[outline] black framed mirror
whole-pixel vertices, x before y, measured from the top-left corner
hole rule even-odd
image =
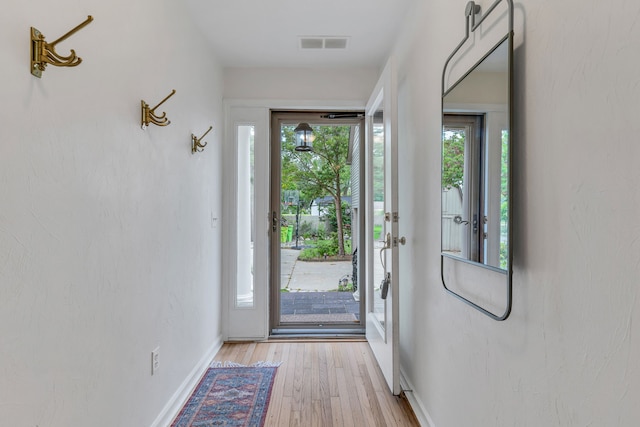
[[[512,290],[512,187],[511,183],[512,131],[513,17],[512,0],[504,0],[508,8],[508,32],[487,49],[483,43],[472,42],[463,55],[481,57],[458,78],[451,78],[451,63],[472,34],[502,0],[496,0],[476,23],[481,8],[473,2],[468,3],[466,9],[466,36],[449,57],[443,69],[442,92],[442,109],[441,234],[441,264],[442,282],[446,291],[495,320],[505,320],[511,312]]]

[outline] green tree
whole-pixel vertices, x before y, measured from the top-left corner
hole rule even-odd
[[[509,149],[509,132],[503,129],[502,134],[501,168],[501,202],[500,225],[500,267],[504,269],[508,269],[508,250],[506,238],[508,234],[508,223],[510,219],[508,215],[509,211],[510,196],[509,192],[509,160],[510,156]],[[503,236],[505,240],[503,243]]]
[[[350,187],[350,167],[347,163],[350,133],[350,126],[313,126],[314,135],[313,148],[312,152],[295,152],[295,143],[294,126],[282,126],[282,169],[283,173],[282,184],[282,189],[298,189],[301,193],[301,199],[308,201],[329,195],[333,198],[336,214],[338,242],[338,255],[345,255],[344,234],[344,223],[341,206],[343,196],[348,195]]]
[[[443,134],[442,163],[442,185],[443,189],[449,189],[454,188],[461,189],[463,184],[464,166],[464,156],[465,142],[464,131],[445,130]]]
[[[384,176],[385,172],[384,167],[384,148],[385,150],[384,141],[384,127],[379,124],[374,123],[373,130],[372,158],[373,188],[373,197],[374,201],[384,201],[384,185],[385,187]]]
[[[335,205],[330,205],[327,210],[328,212],[327,214],[329,223],[332,229],[337,230],[338,225],[337,224],[337,217],[336,212]],[[347,210],[350,209],[350,205],[346,202],[342,202],[342,212],[343,226],[346,230],[346,228],[350,228],[351,224],[351,217],[347,214]]]

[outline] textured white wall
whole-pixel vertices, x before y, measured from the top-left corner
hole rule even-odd
[[[640,274],[640,193],[638,100],[640,95],[640,3],[624,1],[598,2],[562,1],[516,2],[514,173],[514,306],[510,319],[498,324],[445,293],[440,284],[440,80],[444,61],[463,36],[465,1],[437,0],[418,4],[395,51],[399,58],[400,164],[401,233],[411,237],[402,254],[401,347],[402,367],[435,427],[464,426],[631,426],[640,423],[640,330],[632,325],[639,321],[638,285]],[[485,9],[492,1],[481,0]]]
[[[220,148],[222,125],[222,73],[214,58],[202,54],[203,43],[184,13],[184,7],[172,1],[29,1],[8,0],[0,17],[0,121],[0,425],[19,426],[149,426],[220,336],[220,222],[211,219],[220,215]],[[92,14],[95,21],[56,47],[61,54],[73,48],[84,61],[76,68],[48,67],[40,80],[29,74],[29,26],[37,27],[51,42]],[[171,125],[140,130],[140,99],[154,106],[173,90],[178,92],[158,110],[167,112]],[[203,133],[213,124],[205,152],[191,155],[189,135]],[[151,350],[160,346],[160,373],[150,376]]]
[[[289,69],[283,68],[227,68],[225,72],[224,85],[224,95],[226,99],[273,100],[291,100],[304,101],[308,100],[327,101],[358,101],[364,104],[370,95],[371,90],[375,85],[380,71],[375,68],[350,68],[338,69],[304,68]]]

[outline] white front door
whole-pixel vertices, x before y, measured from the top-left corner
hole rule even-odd
[[[366,234],[367,258],[366,331],[367,338],[391,391],[396,395],[400,393],[398,337],[399,276],[398,267],[398,246],[405,241],[398,236],[397,153],[397,110],[395,73],[390,59],[366,107],[367,127],[366,150],[367,202],[368,206]]]

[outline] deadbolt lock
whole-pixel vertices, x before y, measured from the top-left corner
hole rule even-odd
[[[404,236],[399,238],[394,238],[394,246],[397,247],[399,242],[399,244],[404,246],[406,243],[406,239]]]

